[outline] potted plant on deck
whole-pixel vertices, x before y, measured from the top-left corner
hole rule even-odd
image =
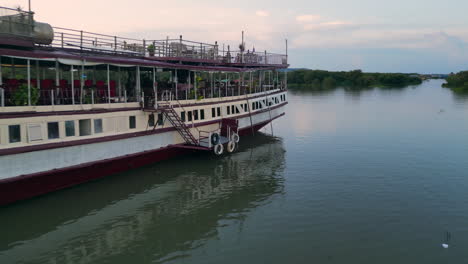
[[[154,44],[150,44],[147,48],[147,52],[148,51],[150,56],[154,56],[155,54],[155,48]]]

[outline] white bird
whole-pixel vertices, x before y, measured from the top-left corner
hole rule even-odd
[[[444,243],[443,245],[442,243],[442,247],[446,249],[450,246],[449,245]]]

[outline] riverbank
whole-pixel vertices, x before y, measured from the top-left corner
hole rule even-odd
[[[452,89],[455,92],[464,93],[468,93],[468,71],[463,71],[456,74],[451,74],[451,75],[447,77],[446,82],[443,86],[444,87]]]
[[[336,72],[317,70],[308,70],[302,69],[289,72],[288,75],[288,86],[290,89],[317,90],[329,90],[338,87],[344,87],[351,88],[356,90],[367,89],[370,87],[383,87],[387,88],[398,87],[403,87],[411,85],[417,85],[422,83],[422,79],[415,74],[391,73],[365,73],[360,70],[355,70],[347,72]]]

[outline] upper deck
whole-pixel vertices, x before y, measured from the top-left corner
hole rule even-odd
[[[117,56],[123,59],[140,58],[148,60],[166,62],[189,63],[230,67],[265,67],[288,68],[287,54],[270,53],[266,51],[258,52],[254,50],[245,50],[245,43],[241,43],[238,47],[240,50],[231,49],[230,45],[219,45],[217,41],[213,43],[207,43],[183,39],[182,35],[175,39],[168,38],[162,39],[138,39],[95,33],[82,30],[71,29],[60,27],[51,27],[47,24],[34,21],[34,13],[4,7],[0,7],[0,46],[8,45],[11,49],[16,46],[38,50],[44,52],[62,52],[75,54],[100,55],[108,55]]]
[[[126,103],[155,104],[159,101],[176,100],[200,100],[238,96],[287,88],[287,73],[280,74],[280,70],[288,67],[287,55],[246,50],[243,41],[239,46],[240,50],[231,50],[230,46],[185,40],[181,35],[176,39],[169,38],[154,40],[136,39],[102,34],[51,26],[47,24],[34,21],[34,13],[4,7],[0,7],[0,112],[17,112],[20,107],[42,105],[82,105],[109,104]]]

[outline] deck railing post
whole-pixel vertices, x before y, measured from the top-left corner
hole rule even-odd
[[[114,36],[114,50],[116,53],[117,49],[117,38],[118,37]]]
[[[142,55],[145,56],[146,56],[146,41],[147,40],[143,39],[143,48]]]
[[[127,100],[127,92],[128,91],[124,90],[124,101],[126,104]]]
[[[55,104],[54,99],[54,90],[52,90],[50,91],[51,97],[51,105],[54,105]]]
[[[64,48],[64,34],[62,31],[61,36],[61,48]]]

